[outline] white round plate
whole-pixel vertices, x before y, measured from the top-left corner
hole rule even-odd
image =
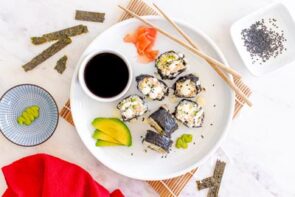
[[[188,149],[176,149],[174,143],[169,154],[164,157],[159,153],[146,148],[142,143],[142,138],[146,135],[146,130],[151,128],[139,118],[138,120],[127,124],[131,131],[133,143],[131,147],[95,147],[95,140],[91,138],[94,130],[91,124],[92,120],[97,117],[121,117],[116,110],[117,101],[109,103],[103,103],[93,100],[86,95],[81,88],[78,81],[77,74],[78,66],[74,75],[71,88],[71,106],[74,122],[77,130],[83,142],[88,149],[98,160],[111,169],[121,174],[132,178],[144,180],[158,180],[172,178],[183,174],[197,167],[200,163],[208,158],[218,147],[231,121],[234,107],[234,94],[207,63],[202,59],[197,57],[186,49],[159,33],[153,48],[158,50],[162,53],[169,50],[174,50],[185,54],[189,67],[186,72],[182,74],[195,73],[199,75],[202,85],[207,90],[200,95],[205,102],[204,108],[205,114],[205,120],[202,128],[190,129],[183,126],[179,123],[180,128],[171,135],[173,141],[183,133],[188,133],[193,134],[193,143],[189,144]],[[82,59],[88,54],[97,50],[106,49],[115,50],[121,53],[127,57],[132,65],[133,69],[134,77],[143,74],[154,74],[156,71],[154,63],[146,64],[142,64],[138,62],[136,49],[133,44],[123,43],[123,38],[126,34],[134,31],[142,23],[135,19],[129,19],[113,26],[98,36],[89,46],[82,55],[78,64],[79,66]],[[202,51],[219,60],[225,62],[223,55],[212,41],[203,33],[181,22],[177,22],[183,30],[191,36],[196,42]],[[150,111],[144,116],[146,117],[160,106],[164,104],[168,104],[169,108],[173,112],[178,100],[167,98],[163,101],[147,101]],[[169,32],[177,35],[176,31],[163,19],[156,16],[147,16],[146,19]],[[125,96],[132,94],[142,95],[137,91],[135,79],[134,78],[131,87]],[[171,86],[175,82],[166,80],[167,84]]]

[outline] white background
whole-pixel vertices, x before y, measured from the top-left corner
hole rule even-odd
[[[212,174],[213,166],[218,157],[228,162],[220,191],[220,196],[232,197],[243,196],[295,196],[295,94],[295,63],[287,66],[275,73],[258,78],[251,76],[244,67],[231,41],[229,31],[231,24],[243,16],[272,2],[267,0],[159,0],[149,2],[155,2],[171,16],[184,20],[208,34],[222,50],[228,61],[233,67],[243,74],[245,82],[253,89],[252,101],[255,105],[251,108],[245,107],[241,113],[233,122],[227,138],[222,144],[222,146],[210,160],[200,167],[198,172],[181,194],[181,196],[206,196],[206,191],[196,191],[195,179],[201,179]],[[117,8],[117,4],[126,5],[127,0],[46,0],[0,0],[0,95],[14,85],[22,83],[34,83],[40,85],[49,91],[55,98],[60,109],[69,97],[69,90],[71,77],[79,56],[91,41],[102,31],[117,21],[121,11]],[[0,168],[20,158],[34,153],[45,152],[75,163],[85,168],[100,183],[111,190],[119,187],[128,196],[158,196],[145,182],[128,179],[109,170],[93,158],[83,145],[74,128],[61,118],[57,130],[50,140],[39,146],[31,148],[25,148],[14,145],[0,135]],[[30,42],[30,37],[82,23],[74,20],[75,9],[106,12],[106,20],[104,24],[84,22],[88,27],[90,32],[81,36],[75,37],[72,44],[31,72],[25,73],[20,66],[49,45],[33,46]],[[56,61],[64,54],[68,54],[68,67],[63,75],[59,75],[53,68]],[[295,0],[283,0],[289,9],[295,16]],[[6,186],[3,175],[0,173],[0,195],[4,192]]]

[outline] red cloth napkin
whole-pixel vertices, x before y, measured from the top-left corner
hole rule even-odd
[[[116,190],[110,194],[104,187],[99,184],[84,170],[80,167],[76,165],[46,154],[37,154],[23,158],[9,165],[2,168],[8,187],[2,197],[57,197],[68,197],[66,196],[77,197],[124,197],[120,190]]]

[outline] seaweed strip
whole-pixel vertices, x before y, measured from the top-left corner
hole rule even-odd
[[[219,160],[217,160],[214,171],[213,176],[206,178],[200,181],[197,181],[197,186],[198,190],[209,188],[209,193],[208,191],[207,197],[218,197],[218,194],[220,186],[224,171],[226,163]]]
[[[104,22],[105,18],[105,13],[93,12],[77,10],[76,11],[75,19],[78,20],[86,21],[97,22],[102,22],[100,23]]]
[[[218,197],[218,194],[220,186],[224,171],[226,163],[221,161],[217,160],[215,167],[215,168],[213,176],[216,181],[216,185],[215,186],[210,188],[208,193],[207,196],[208,197]]]
[[[32,70],[40,64],[55,54],[66,46],[71,43],[71,39],[67,37],[64,37],[43,51],[38,55],[35,57],[29,62],[22,66],[23,68],[26,72]]]
[[[46,42],[51,41],[60,40],[61,38],[70,37],[76,36],[81,34],[89,32],[87,26],[82,25],[78,25],[76,26],[70,27],[68,28],[53,32],[45,34],[44,34],[40,37],[32,37],[31,40],[33,44],[37,45],[42,44]]]
[[[218,197],[219,187],[220,186],[216,187],[218,186],[215,186],[210,188],[208,193],[207,196],[208,197]]]
[[[210,177],[206,178],[200,181],[197,181],[197,186],[198,190],[206,189],[207,188],[214,187],[216,183],[215,178],[213,177]]]
[[[62,74],[65,70],[66,69],[66,65],[67,59],[68,59],[66,55],[65,55],[57,61],[55,68],[56,69],[58,73]]]
[[[31,37],[31,40],[34,45],[37,45],[42,44],[46,42],[47,42],[46,38],[42,37]]]
[[[58,40],[64,37],[69,37],[76,36],[85,33],[89,32],[88,31],[87,26],[82,25],[78,25],[76,26],[75,26],[58,31],[42,35],[44,36],[41,37],[43,37],[48,41]]]

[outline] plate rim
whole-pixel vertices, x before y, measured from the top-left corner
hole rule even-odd
[[[0,127],[0,132],[7,140],[16,145],[22,147],[32,147],[40,145],[44,143],[50,139],[52,137],[56,130],[59,123],[59,109],[57,104],[54,98],[51,93],[42,87],[38,85],[29,83],[23,83],[25,84],[20,84],[13,86],[4,92],[0,98],[0,102],[1,102],[5,95],[12,90],[18,87],[23,86],[33,86],[39,88],[47,93],[52,99],[54,104],[55,104],[57,111],[57,118],[55,126],[52,132],[48,137],[48,138],[41,142],[37,144],[29,145],[25,145],[17,143],[8,138],[4,133]]]
[[[234,93],[230,88],[229,90],[231,99],[230,103],[230,107],[229,111],[230,111],[229,117],[225,125],[225,128],[221,134],[221,135],[217,142],[205,156],[195,163],[189,167],[179,170],[164,176],[151,176],[141,177],[136,175],[132,175],[128,174],[123,171],[119,171],[109,166],[103,161],[97,158],[91,149],[88,148],[80,134],[76,126],[75,128],[83,144],[92,155],[98,161],[108,168],[117,173],[127,177],[139,180],[148,181],[155,181],[169,179],[174,178],[178,176],[184,175],[186,173],[191,171],[199,166],[204,162],[208,160],[208,159],[220,146],[224,139],[228,133],[229,126],[231,125],[234,110],[235,98]],[[109,27],[94,38],[92,41],[81,54],[76,66],[71,82],[70,99],[72,102],[74,99],[74,85],[77,79],[77,73],[79,69],[80,64],[83,59],[83,56],[87,55],[86,51],[88,50],[89,46],[93,44],[98,37],[103,33],[113,27],[123,25],[126,23],[130,23],[138,20],[134,18],[129,18],[129,19],[119,22]],[[228,64],[224,55],[221,51],[217,45],[209,36],[199,29],[192,26],[181,20],[176,19],[172,18],[176,23],[186,27],[192,30],[200,35],[214,50],[223,63],[228,67]],[[153,20],[158,19],[165,20],[160,16],[148,15],[142,17],[147,20]],[[74,124],[75,126],[77,122],[76,118],[75,105],[71,105],[71,110]],[[230,78],[233,82],[233,76],[226,74]]]

